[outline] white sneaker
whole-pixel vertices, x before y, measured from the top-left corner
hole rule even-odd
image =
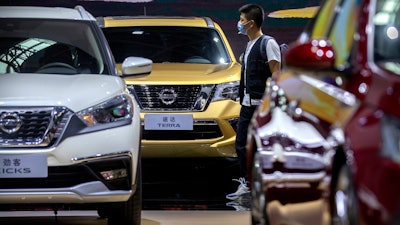
[[[249,187],[247,185],[247,180],[246,182],[245,178],[242,177],[238,179],[233,179],[233,181],[236,181],[240,183],[236,192],[226,195],[226,198],[230,200],[236,200],[241,197],[241,196],[250,192]]]

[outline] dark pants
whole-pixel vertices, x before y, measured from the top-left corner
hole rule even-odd
[[[248,130],[249,125],[252,117],[257,107],[258,106],[242,106],[240,112],[240,113],[237,130],[235,147],[239,162],[239,169],[240,169],[239,173],[240,177],[246,177],[247,173],[246,150],[246,145]]]

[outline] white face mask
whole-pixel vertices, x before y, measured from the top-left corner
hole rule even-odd
[[[246,25],[251,21],[247,21],[247,22],[243,24],[242,24],[239,20],[237,24],[238,34],[248,35],[247,34],[247,30],[243,27]]]

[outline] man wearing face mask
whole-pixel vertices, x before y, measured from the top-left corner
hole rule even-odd
[[[240,183],[236,192],[227,195],[226,198],[232,200],[238,200],[250,191],[246,179],[247,170],[246,161],[246,143],[248,127],[255,110],[260,103],[265,90],[268,79],[276,80],[280,72],[281,65],[281,55],[279,46],[275,39],[262,33],[261,27],[264,19],[264,11],[261,6],[254,4],[247,4],[239,8],[240,15],[240,19],[237,24],[239,34],[247,35],[249,39],[245,51],[241,57],[242,68],[239,92],[240,98],[241,108],[237,130],[236,141],[236,151],[239,161],[239,179],[233,179]],[[267,38],[266,44],[261,40]]]

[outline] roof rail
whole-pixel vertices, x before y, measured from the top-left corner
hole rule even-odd
[[[83,6],[79,5],[75,6],[75,8],[80,14],[83,19],[87,20],[91,20],[93,19],[93,15],[92,17],[91,14],[88,13]]]
[[[211,18],[207,17],[203,17],[206,22],[207,26],[208,27],[215,28],[214,24]]]

